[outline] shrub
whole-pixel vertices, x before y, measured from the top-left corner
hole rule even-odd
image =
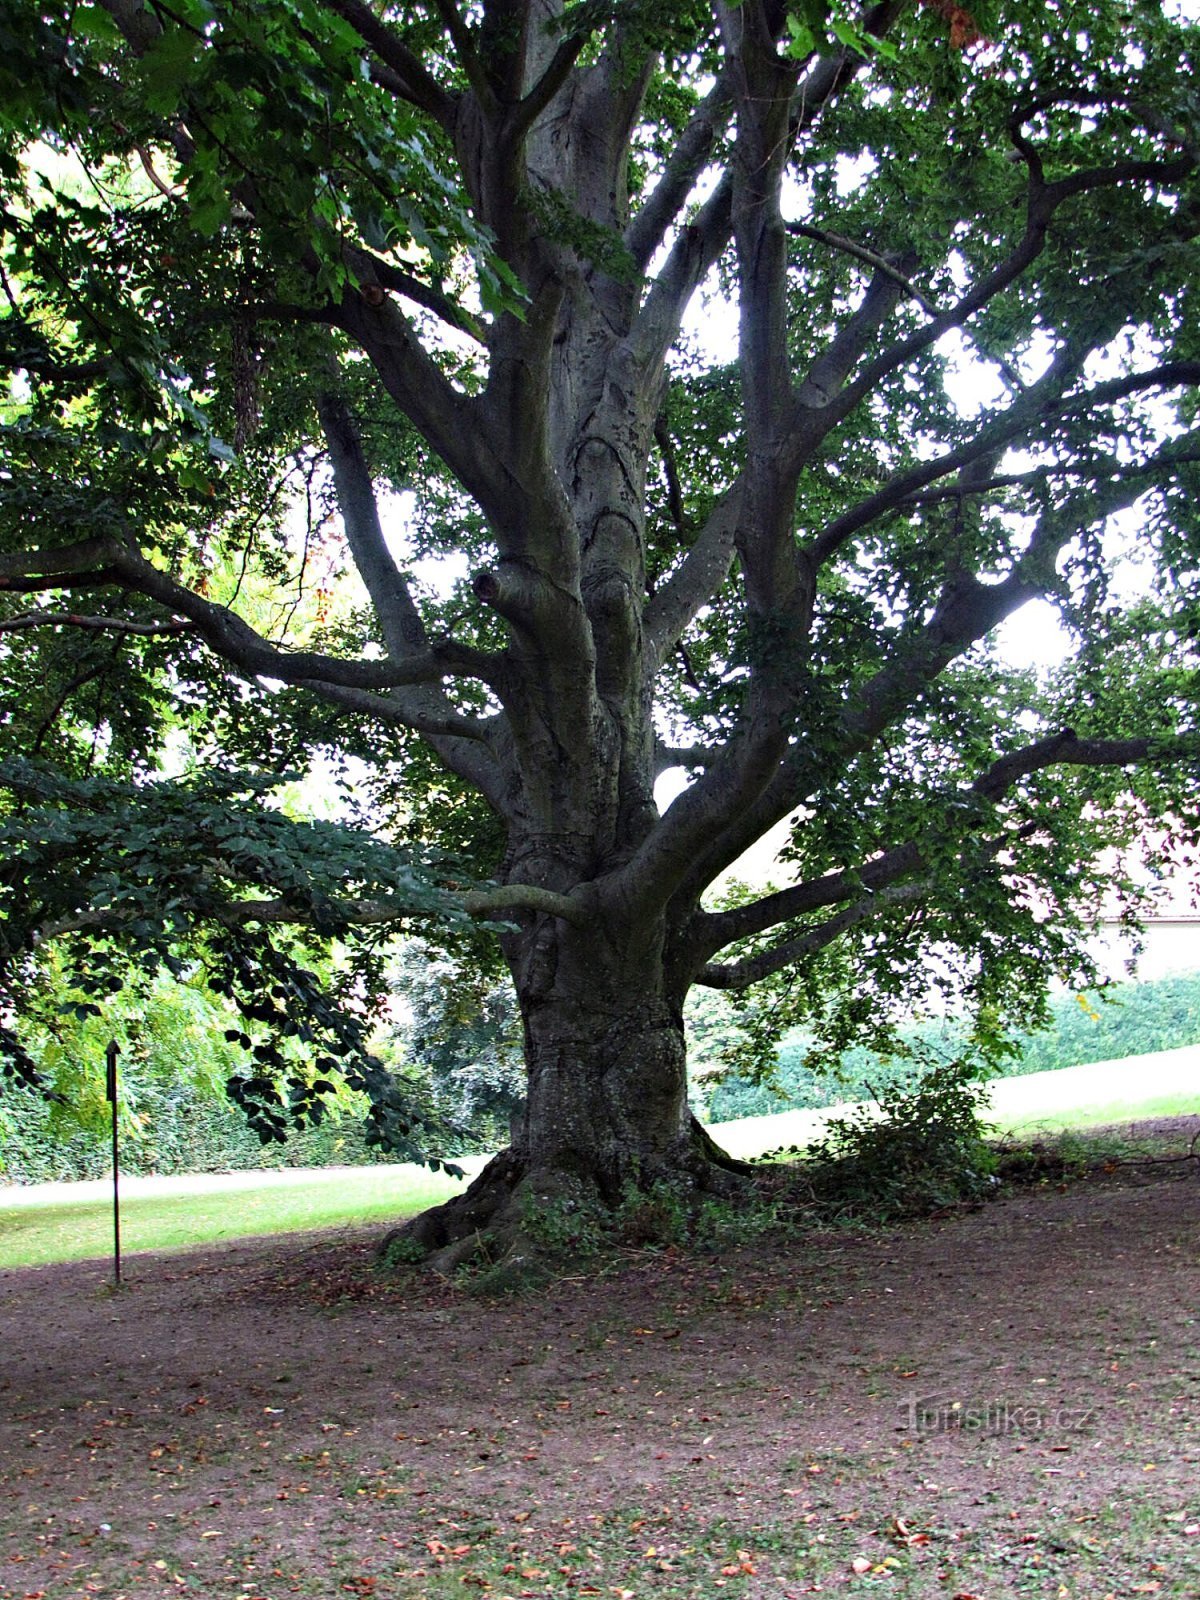
[[[866,1106],[830,1123],[823,1138],[808,1148],[804,1178],[818,1211],[826,1217],[884,1222],[917,1216],[991,1195],[995,1187],[995,1157],[985,1140],[987,1130],[980,1117],[981,1078],[978,1065],[961,1058],[928,1067],[915,1089],[883,1094],[876,1112]]]

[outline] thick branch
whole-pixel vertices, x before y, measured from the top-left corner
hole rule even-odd
[[[295,687],[308,691],[329,703],[429,737],[432,741],[455,740],[473,744],[481,748],[489,742],[490,733],[486,723],[451,710],[442,713],[426,711],[393,693],[384,696],[319,680],[296,679],[288,680]],[[478,784],[490,797],[496,791],[494,784],[490,791],[484,779],[478,778]]]
[[[648,368],[655,369],[677,337],[685,308],[728,244],[731,224],[732,182],[726,172],[692,221],[683,226],[663,265],[650,286],[634,330],[634,347],[641,362]]]
[[[726,965],[709,964],[700,969],[695,981],[702,986],[737,991],[747,988],[790,965],[825,948],[853,927],[899,905],[924,899],[934,887],[932,880],[898,885],[879,893],[865,897],[823,922],[806,930],[803,934],[737,962]]]
[[[728,576],[733,559],[741,509],[742,482],[740,478],[716,503],[702,531],[675,572],[657,591],[646,607],[644,618],[644,633],[647,649],[647,677],[652,679],[702,607],[715,596]]]
[[[458,97],[445,91],[420,60],[386,22],[382,22],[365,0],[325,0],[330,9],[348,21],[392,76],[389,83],[393,90],[416,107],[427,112],[449,133],[453,128]]]
[[[806,238],[851,256],[871,268],[877,273],[888,277],[931,318],[940,315],[937,307],[899,266],[873,251],[838,233],[792,220],[787,225],[788,232],[794,236]],[[1025,387],[1019,375],[1008,361],[980,347],[985,358],[995,362],[1002,372],[1007,383],[1016,391]]]
[[[1034,468],[1026,472],[1002,473],[914,493],[903,500],[896,509],[905,510],[952,501],[963,502],[1006,489],[1031,490],[1059,480],[1077,480],[1095,484],[1120,479],[1142,479],[1159,476],[1173,468],[1200,462],[1200,452],[1186,448],[1189,441],[1200,440],[1200,433],[1194,431],[1173,439],[1145,462],[1129,462],[1112,455],[1101,458],[1093,456],[1083,462],[1055,462]]]
[[[336,322],[363,348],[391,397],[493,522],[502,528],[510,517],[514,486],[510,470],[503,464],[494,446],[487,413],[478,401],[457,391],[433,359],[402,310],[376,285],[368,285],[366,291],[347,293],[336,313]]]
[[[1062,350],[1044,376],[1017,398],[1006,412],[981,429],[972,440],[897,475],[829,525],[807,546],[814,560],[822,564],[860,530],[908,502],[929,485],[1017,441],[1033,439],[1037,431],[1069,417],[1153,389],[1200,384],[1200,361],[1177,361],[1096,384],[1090,389],[1063,397],[1062,390],[1078,372],[1083,358],[1074,348]],[[1172,441],[1168,441],[1152,460],[1169,467]]]
[[[906,280],[900,271],[881,262],[858,308],[812,364],[796,392],[792,413],[795,430],[790,453],[793,472],[798,468],[810,435],[805,420],[809,414],[821,412],[833,402],[874,336],[894,310],[906,287]],[[818,433],[825,433],[823,416]]]
[[[390,290],[434,313],[440,320],[481,344],[485,342],[485,332],[477,318],[458,303],[427,283],[370,251],[360,247],[347,251],[347,259],[361,288],[369,295],[375,287]]]
[[[0,555],[0,591],[34,592],[64,588],[120,585],[137,591],[190,621],[197,633],[219,654],[250,677],[273,677],[285,682],[321,683],[369,692],[440,679],[454,670],[433,648],[399,663],[343,660],[316,652],[288,651],[275,647],[233,611],[202,597],[146,561],[137,550],[115,539],[102,538],[56,549]]]
[[[972,785],[973,792],[983,799],[995,802],[1022,778],[1054,766],[1073,766],[1103,768],[1153,764],[1172,765],[1197,759],[1200,755],[1200,734],[1139,736],[1116,739],[1080,738],[1070,728],[999,758]]]
[[[432,654],[440,654],[455,665],[443,667],[440,677],[453,670],[492,682],[499,672],[499,659],[443,639],[432,646],[406,580],[393,559],[380,522],[374,486],[355,419],[340,392],[327,391],[318,396],[318,410],[330,457],[343,524],[352,557],[372,600],[392,663],[401,668],[408,660],[420,665]]]
[[[732,237],[732,179],[727,169],[693,221],[682,227],[646,297],[635,331],[636,348],[647,363],[661,359],[678,333],[683,313],[695,292]],[[724,96],[728,93],[732,111],[732,79],[719,76],[711,95],[697,114],[702,122],[682,135],[678,166],[673,156],[659,185],[630,225],[628,241],[639,264],[646,267],[687,198],[692,182],[702,170],[706,153],[699,154],[708,135],[703,119],[714,118],[714,136],[726,119]],[[866,59],[848,48],[816,61],[795,90],[786,138],[790,148],[813,126],[827,105],[863,67]],[[865,30],[882,38],[906,7],[906,0],[887,0],[873,7],[864,19]]]
[[[505,125],[505,136],[512,141],[523,136],[547,107],[566,82],[589,36],[585,30],[562,38],[556,51],[540,77],[508,115]]]
[[[673,768],[702,769],[710,765],[716,758],[718,752],[713,749],[699,746],[677,747],[656,743],[655,750],[655,776]]]
[[[447,911],[459,910],[484,920],[498,918],[512,912],[527,912],[560,918],[577,926],[585,926],[589,918],[579,900],[536,885],[512,884],[456,893],[447,892],[444,898]],[[413,906],[389,900],[360,902],[334,900],[322,903],[322,913],[349,926],[368,926],[385,924],[413,917]],[[248,900],[230,903],[223,920],[245,922],[302,923],[309,920],[303,912],[285,900]]]
[[[633,218],[626,232],[626,243],[637,269],[644,271],[686,201],[710,156],[718,133],[728,120],[733,108],[728,78],[722,73],[717,78],[711,90],[695,111],[688,125],[678,139],[653,190]]]
[[[445,912],[461,911],[485,921],[500,918],[511,912],[523,912],[560,918],[577,926],[585,926],[589,918],[578,900],[537,886],[518,884],[444,895]],[[235,899],[219,907],[205,907],[198,920],[234,927],[252,923],[295,926],[308,926],[313,920],[312,908],[301,907],[286,899]],[[359,901],[331,899],[321,902],[322,921],[346,927],[379,927],[403,922],[428,913],[428,907],[390,899]],[[85,911],[47,923],[37,929],[38,943],[84,931],[114,928],[145,914],[141,909],[125,912],[103,909]]]
[[[1055,563],[1064,546],[1081,531],[1130,506],[1145,490],[1136,478],[1116,477],[1046,507],[1025,548],[1004,580],[986,584],[955,567],[952,551],[948,551],[948,575],[932,617],[863,688],[856,707],[843,717],[846,757],[870,744],[958,654],[983,637],[1028,600],[1052,591],[1056,585]],[[984,457],[981,465],[988,476],[994,461]]]

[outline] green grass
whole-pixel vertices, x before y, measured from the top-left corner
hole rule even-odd
[[[992,1118],[1003,1132],[1025,1133],[1038,1129],[1094,1127],[1156,1117],[1188,1115],[1200,1112],[1200,1047],[1188,1048],[997,1081],[990,1086]]]
[[[1148,1118],[1200,1114],[1200,1046],[998,1080],[989,1085],[990,1109],[984,1113],[1002,1135],[1029,1135],[1040,1130],[1095,1127]],[[850,1107],[842,1106],[823,1110],[798,1110],[717,1125],[713,1130],[720,1143],[734,1155],[747,1159],[781,1147],[804,1147],[822,1135],[831,1116],[844,1115]]]
[[[1181,1117],[1200,1114],[1200,1092],[1191,1095],[1181,1094],[1108,1100],[1082,1105],[1072,1110],[1040,1113],[1024,1123],[1005,1119],[1004,1132],[1026,1136],[1039,1131],[1051,1132],[1113,1126],[1150,1119]]]
[[[462,1182],[412,1166],[378,1166],[327,1172],[281,1174],[269,1182],[222,1180],[211,1192],[141,1195],[128,1190],[121,1206],[123,1252],[187,1248],[244,1237],[317,1229],[376,1219],[402,1219],[459,1191]],[[1026,1137],[1040,1130],[1057,1131],[1200,1113],[1200,1048],[1009,1079],[993,1084],[991,1119],[1002,1133]],[[44,1200],[25,1190],[19,1203],[6,1203],[0,1189],[0,1269],[107,1256],[112,1248],[111,1200],[106,1197],[65,1202],[52,1186]],[[735,1155],[752,1156],[780,1146],[805,1145],[820,1134],[831,1112],[797,1111],[716,1126],[717,1139]]]
[[[462,1182],[406,1165],[343,1169],[336,1180],[324,1174],[267,1185],[225,1183],[210,1193],[126,1195],[121,1204],[122,1254],[148,1250],[185,1249],[238,1238],[326,1228],[352,1222],[404,1218],[461,1190]],[[20,1204],[6,1206],[0,1198],[0,1268],[104,1257],[112,1251],[112,1198],[39,1204],[26,1194]]]

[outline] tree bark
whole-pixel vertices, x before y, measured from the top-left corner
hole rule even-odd
[[[482,1248],[492,1260],[538,1254],[531,1214],[542,1206],[611,1211],[632,1197],[666,1186],[682,1198],[733,1191],[747,1168],[723,1153],[692,1115],[688,1102],[682,996],[670,982],[663,954],[647,948],[646,935],[618,936],[610,917],[578,929],[558,919],[538,917],[534,925],[506,939],[523,1018],[528,1084],[526,1103],[510,1148],[494,1158],[464,1194],[414,1219],[384,1241],[402,1236],[425,1248],[435,1269],[449,1272]]]

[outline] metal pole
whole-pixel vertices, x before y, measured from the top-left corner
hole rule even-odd
[[[110,1040],[106,1050],[106,1096],[112,1107],[113,1220],[114,1240],[114,1283],[119,1286],[121,1281],[119,1191],[118,1107],[117,1102],[117,1061],[119,1046],[115,1040]]]

